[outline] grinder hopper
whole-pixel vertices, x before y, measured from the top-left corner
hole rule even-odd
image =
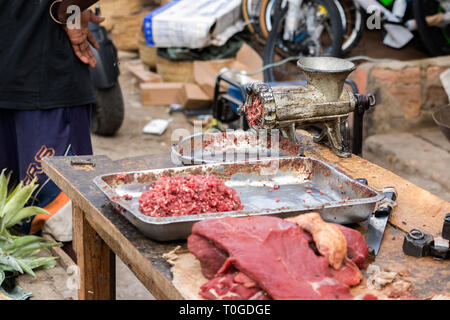
[[[308,84],[313,86],[323,94],[328,102],[335,102],[339,100],[343,92],[345,81],[351,72],[353,72],[356,68],[353,63],[343,59],[328,57],[308,57],[302,58],[297,62],[298,67],[302,70],[306,78]]]

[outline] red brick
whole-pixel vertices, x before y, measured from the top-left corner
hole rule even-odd
[[[379,84],[388,83],[416,84],[420,83],[421,77],[421,71],[420,67],[410,67],[399,70],[395,70],[382,68],[375,68],[371,70],[370,76],[374,78]]]
[[[442,86],[440,79],[440,74],[448,69],[448,67],[446,67],[432,66],[427,69],[426,78],[427,76],[427,85],[431,85],[436,86],[434,85],[441,86]]]
[[[367,93],[368,75],[373,65],[373,63],[365,63],[358,66],[358,67],[349,77],[349,79],[353,80],[356,84],[360,93]]]
[[[388,86],[384,89],[398,102],[398,107],[402,107],[404,119],[412,119],[418,117],[420,114],[420,110],[422,105],[421,88],[420,84],[409,85],[399,84]]]

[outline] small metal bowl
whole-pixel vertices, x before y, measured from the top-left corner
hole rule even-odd
[[[447,138],[450,143],[450,105],[447,106],[439,109],[433,112],[432,115],[433,118],[436,123],[440,128],[443,133]]]

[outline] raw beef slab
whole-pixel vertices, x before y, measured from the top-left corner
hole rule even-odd
[[[258,217],[210,219],[202,221],[194,225],[192,233],[188,240],[188,248],[201,262],[203,274],[212,280],[202,286],[200,294],[209,299],[354,299],[349,290],[349,286],[359,284],[361,277],[359,269],[350,259],[346,258],[340,270],[334,270],[330,267],[326,258],[318,254],[314,247],[311,236],[295,224],[278,218],[259,216]],[[353,245],[352,241],[348,241],[349,246]]]

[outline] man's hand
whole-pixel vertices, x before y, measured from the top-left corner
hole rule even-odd
[[[92,22],[98,24],[104,21],[105,17],[99,17],[95,15],[89,10],[84,10],[81,14],[80,18],[81,22],[80,28],[72,29],[67,27],[64,27],[70,41],[75,54],[81,61],[85,63],[90,65],[90,67],[94,68],[97,62],[93,54],[89,45],[90,43],[94,48],[99,49],[99,45],[94,38],[88,27],[88,22]]]

